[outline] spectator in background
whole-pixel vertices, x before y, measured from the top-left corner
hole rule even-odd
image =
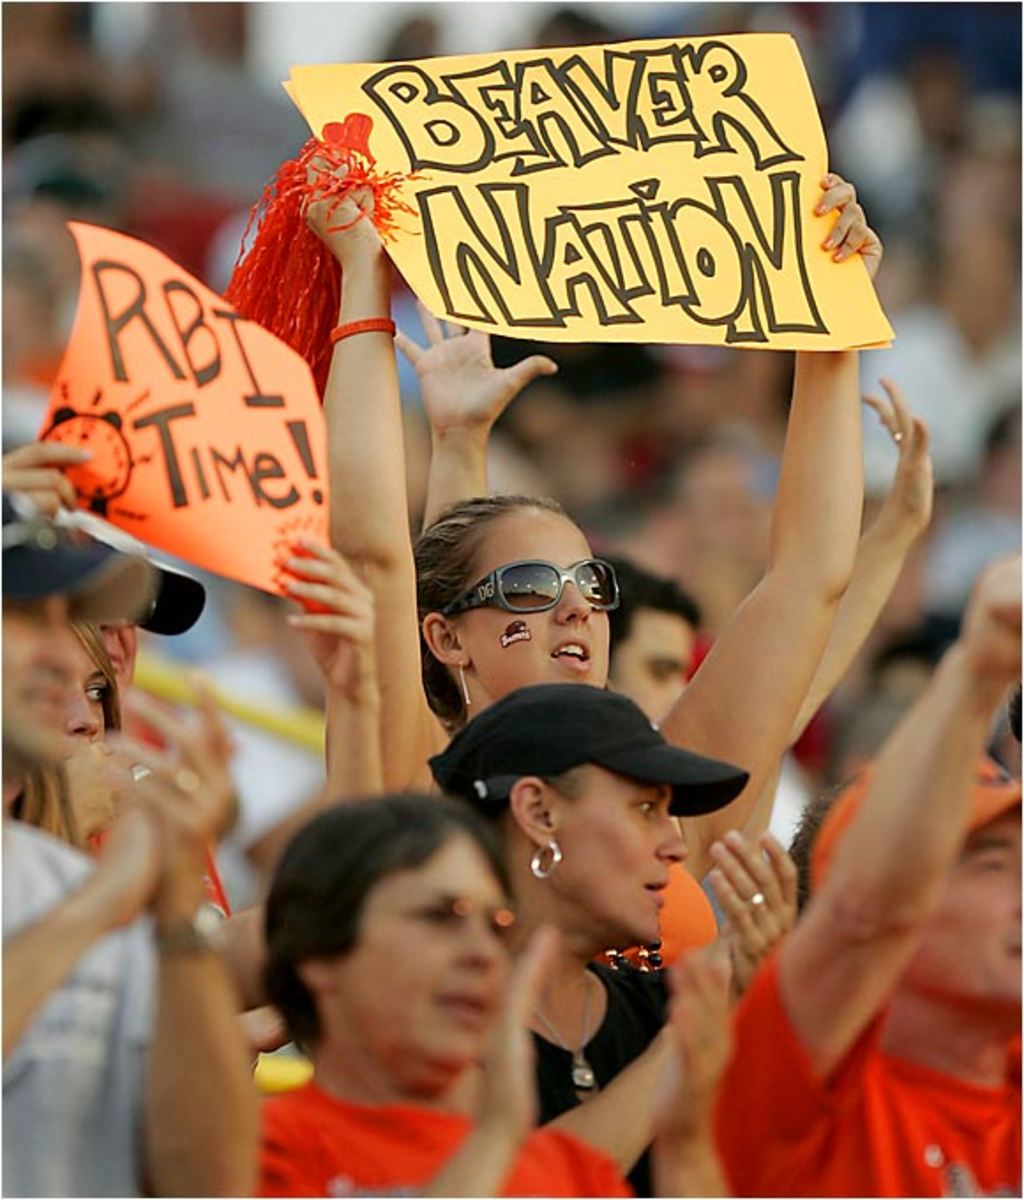
[[[929,546],[924,569],[925,604],[930,615],[954,624],[964,606],[972,584],[986,563],[995,557],[1019,551],[1021,544],[1020,514],[1021,506],[1021,412],[1019,400],[1007,406],[989,423],[976,486],[972,494],[958,500],[952,497],[946,506],[946,517],[938,526]]]
[[[417,60],[435,56],[440,53],[440,31],[437,21],[429,15],[417,12],[416,15],[401,19],[388,35],[380,52],[380,61],[387,62]]]
[[[657,576],[620,557],[608,558],[615,569],[620,589],[620,606],[609,614],[610,638],[609,686],[631,698],[652,721],[659,721],[679,697],[695,664],[696,646],[701,617],[697,604],[673,580]]]
[[[595,14],[594,5],[576,6],[549,6],[533,35],[533,43],[536,48],[595,45],[622,39],[626,32],[620,27],[608,22]]]
[[[1010,397],[1020,390],[1019,300],[1015,264],[1017,258],[1010,233],[997,225],[986,224],[958,231],[942,255],[936,301],[927,300],[904,314],[893,314],[896,339],[890,349],[867,352],[863,365],[870,386],[882,374],[904,381],[909,402],[930,427],[938,485],[965,486],[979,473],[986,430]],[[869,423],[865,424],[866,488],[873,493],[883,490],[894,459],[883,433]]]

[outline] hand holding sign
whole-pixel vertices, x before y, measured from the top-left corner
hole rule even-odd
[[[89,451],[76,446],[53,443],[35,442],[12,450],[3,456],[2,466],[3,487],[5,491],[19,491],[29,496],[41,513],[53,519],[62,508],[73,509],[77,503],[76,487],[69,476],[72,470],[87,463],[92,456]]]
[[[863,208],[857,203],[855,187],[836,174],[827,174],[820,183],[825,192],[815,209],[816,215],[822,216],[834,211],[839,213],[834,225],[821,247],[830,251],[834,262],[841,262],[856,253],[860,254],[870,278],[874,280],[883,255],[883,246],[878,236],[867,224]]]
[[[322,415],[307,365],[296,354],[264,330],[239,316],[225,301],[154,248],[114,231],[72,222],[82,264],[79,308],[40,438],[71,448],[63,454],[89,460],[67,470],[80,503],[148,543],[200,566],[270,591],[280,591],[281,562],[299,537],[327,541],[325,449]]]

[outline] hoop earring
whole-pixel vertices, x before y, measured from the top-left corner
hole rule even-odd
[[[471,701],[465,676],[464,667],[459,664],[458,669],[461,685],[464,703],[467,710],[471,707]]]
[[[557,865],[562,861],[563,855],[560,847],[557,841],[553,839],[544,846],[537,849],[531,858],[530,869],[536,879],[546,879],[551,875]],[[545,867],[544,863],[544,853],[550,853],[550,860]]]

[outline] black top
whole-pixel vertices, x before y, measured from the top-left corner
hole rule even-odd
[[[603,1088],[645,1050],[663,1026],[667,1015],[668,992],[664,971],[642,972],[628,966],[618,970],[592,963],[589,968],[599,977],[607,992],[607,1009],[604,1021],[584,1048],[585,1057],[595,1073],[599,1087]],[[537,1056],[537,1074],[541,1123],[547,1123],[580,1103],[572,1082],[572,1054],[534,1033]],[[652,1196],[649,1151],[645,1151],[627,1177],[638,1197]]]

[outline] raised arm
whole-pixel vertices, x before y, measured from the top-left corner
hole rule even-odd
[[[382,790],[378,690],[374,628],[374,603],[372,593],[337,551],[305,542],[300,553],[287,561],[286,591],[305,604],[305,610],[288,615],[289,624],[305,633],[312,654],[324,677],[326,716],[326,785],[321,797],[295,810],[264,836],[266,851],[264,873],[269,875],[286,845],[298,830],[328,805],[368,799]],[[233,914],[218,930],[217,943],[245,1010],[257,1008],[266,1004],[262,975],[265,956],[263,933],[264,909],[261,905]]]
[[[487,494],[486,461],[488,436],[494,424],[514,398],[536,377],[556,373],[557,365],[546,356],[534,355],[504,370],[493,365],[489,335],[447,322],[447,337],[436,319],[422,305],[418,306],[428,345],[423,348],[400,332],[395,342],[417,372],[423,403],[430,425],[432,447],[424,527],[432,523],[447,507],[459,501]]]
[[[327,795],[329,800],[374,794],[382,789],[382,770],[379,740],[379,691],[376,661],[374,595],[337,551],[308,543],[301,556],[290,558],[287,565],[294,577],[285,585],[292,596],[306,603],[307,611],[289,615],[289,625],[306,633],[310,650],[320,669],[325,687]]]
[[[977,586],[968,607],[961,636],[941,662],[930,684],[886,743],[879,757],[865,802],[841,839],[823,884],[778,954],[779,988],[789,1016],[820,1078],[827,1078],[880,1009],[917,946],[920,931],[932,910],[964,839],[978,759],[983,752],[991,720],[1021,669],[1021,561],[1019,557],[991,566]]]
[[[743,827],[789,742],[791,731],[820,662],[840,600],[849,585],[858,541],[863,493],[859,383],[856,351],[803,353],[797,354],[795,386],[772,521],[769,565],[765,576],[728,621],[705,662],[661,726],[666,737],[677,744],[739,764],[750,772],[750,781],[738,800],[713,815],[682,821],[689,852],[686,865],[698,879],[708,870],[710,844],[729,829]],[[836,239],[834,257],[840,260],[859,252],[873,273],[881,254],[881,244],[866,224],[851,186],[832,175],[820,205],[839,212],[831,237]]]
[[[410,536],[401,409],[392,336],[386,332],[358,332],[336,341],[323,401],[328,437],[331,541],[373,591],[377,620],[377,651],[381,682],[381,740],[385,785],[391,789],[429,783],[426,758],[445,743],[442,729],[428,707],[422,685],[414,567]],[[390,317],[390,269],[380,239],[367,216],[371,199],[358,191],[332,211],[331,201],[319,200],[308,206],[307,221],[342,266],[339,324]]]
[[[898,579],[910,550],[930,522],[933,496],[933,471],[928,449],[928,432],[924,423],[912,415],[899,388],[890,380],[881,380],[890,400],[888,404],[876,397],[866,395],[863,400],[877,411],[899,447],[899,461],[892,485],[874,522],[859,540],[850,584],[838,607],[825,651],[789,737],[790,747],[801,737],[811,719],[837,686],[868,638]],[[778,782],[778,771],[770,776],[743,827],[749,837],[759,836],[770,823]]]
[[[922,421],[913,416],[899,387],[888,379],[881,380],[888,397],[888,404],[874,396],[865,396],[863,401],[875,409],[899,448],[899,461],[892,485],[874,522],[859,540],[850,584],[840,603],[825,651],[790,736],[793,743],[802,735],[808,723],[841,680],[873,628],[900,575],[909,551],[930,523],[933,495],[933,471],[928,449],[928,430]]]

